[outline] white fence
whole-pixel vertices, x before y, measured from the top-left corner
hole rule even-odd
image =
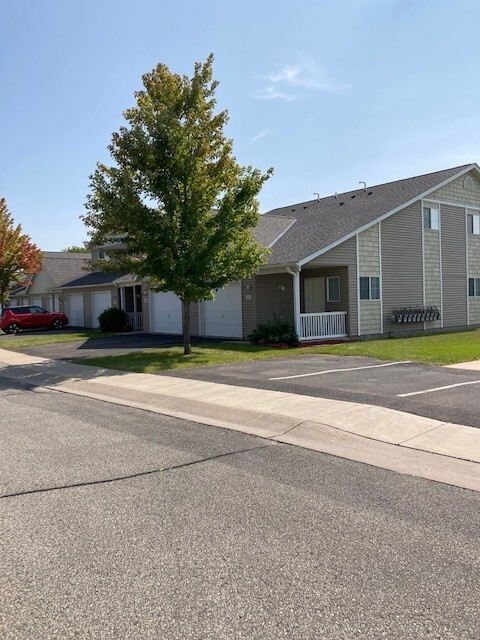
[[[142,312],[127,312],[126,316],[127,314],[128,323],[133,329],[134,330],[142,330],[143,328]]]
[[[330,312],[326,313],[304,313],[300,314],[300,323],[299,340],[310,340],[332,338],[346,337],[346,312]]]

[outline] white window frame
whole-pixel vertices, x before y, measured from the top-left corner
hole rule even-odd
[[[468,296],[476,298],[480,297],[480,278],[476,277],[469,277],[468,288]],[[471,284],[473,281],[473,295],[471,295],[470,290]]]
[[[326,284],[327,302],[340,302],[340,277],[338,276],[334,276],[330,277],[326,277]],[[338,297],[336,298],[331,298],[330,295],[330,281],[334,281],[332,280],[336,280],[338,284],[337,287],[338,293]]]
[[[424,204],[422,209],[423,221],[423,225],[425,229],[435,230],[439,230],[440,216],[439,205],[433,204]]]
[[[467,233],[475,235],[480,235],[480,213],[476,213],[473,211],[467,211]],[[469,222],[470,218],[472,221],[472,229],[470,232],[469,226]]]
[[[381,299],[380,280],[380,276],[360,276],[358,285],[359,287],[359,294],[360,300],[373,301],[378,301]],[[361,297],[361,287],[360,283],[362,279],[368,280],[368,298]],[[372,297],[372,280],[376,280],[378,284],[378,297]]]

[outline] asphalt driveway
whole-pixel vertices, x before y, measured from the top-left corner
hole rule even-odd
[[[70,360],[80,358],[100,357],[118,355],[133,352],[140,352],[148,349],[180,345],[183,344],[182,336],[175,335],[138,333],[121,333],[123,334],[111,335],[85,340],[19,348],[15,350],[26,354],[58,360]],[[16,335],[0,335],[0,349],[4,345],[10,348],[15,344]],[[209,342],[213,343],[221,341],[216,339],[191,337],[192,344]],[[22,336],[39,334],[33,331],[20,334]],[[57,333],[69,333],[67,330]]]

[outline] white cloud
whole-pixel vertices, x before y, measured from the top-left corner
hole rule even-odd
[[[267,128],[262,130],[250,140],[249,144],[252,144],[256,142],[264,137],[268,135],[270,135],[275,132],[272,130]]]
[[[312,59],[307,57],[297,64],[291,65],[285,65],[278,71],[270,74],[266,77],[268,84],[260,90],[257,97],[261,99],[281,99],[290,101],[295,99],[298,95],[297,89],[303,89],[321,91],[329,93],[339,93],[344,91],[349,87],[334,82],[329,79],[325,71]]]

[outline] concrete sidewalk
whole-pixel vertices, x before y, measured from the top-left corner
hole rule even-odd
[[[126,373],[46,359],[0,349],[0,376],[21,384],[74,394],[172,416],[204,424],[241,431],[279,442],[303,447],[399,472],[474,490],[480,492],[480,430],[462,425],[451,424],[382,407],[279,392],[158,375]]]

